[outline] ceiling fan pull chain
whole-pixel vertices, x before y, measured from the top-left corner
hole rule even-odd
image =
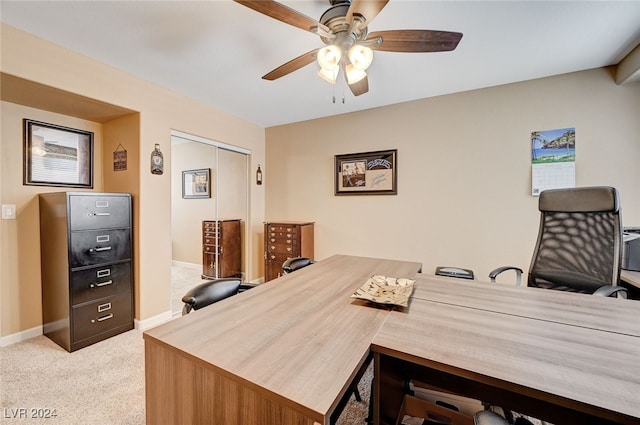
[[[335,84],[332,84],[332,103],[335,104],[336,102],[336,93]]]

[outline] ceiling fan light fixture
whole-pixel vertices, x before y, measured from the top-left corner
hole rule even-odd
[[[324,70],[330,70],[338,68],[341,58],[342,54],[341,50],[338,46],[332,45],[328,45],[319,50],[317,56],[317,60],[320,66]]]
[[[349,49],[348,56],[351,63],[355,68],[361,70],[365,70],[371,65],[373,58],[373,50],[370,48],[359,44],[355,44]]]
[[[332,68],[334,69],[321,68],[317,75],[321,77],[321,78],[330,83],[333,84],[336,82],[339,69],[338,67]]]
[[[345,69],[345,72],[348,84],[352,84],[356,83],[360,81],[367,76],[366,72],[364,70],[356,68],[353,64],[348,64]]]

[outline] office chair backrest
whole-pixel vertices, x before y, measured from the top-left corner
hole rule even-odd
[[[618,191],[611,187],[583,187],[542,191],[539,198],[539,209],[541,213],[539,233],[530,268],[528,281],[530,286],[592,293],[603,285],[617,285],[619,279],[622,251],[622,230]]]
[[[216,302],[234,295],[238,293],[241,285],[241,280],[234,278],[221,278],[205,282],[191,289],[183,296],[182,301],[185,303],[183,307],[182,315],[188,314],[192,309],[197,310]]]
[[[314,263],[311,259],[304,257],[293,257],[295,258],[290,258],[285,261],[282,266],[283,273],[286,274],[293,272]]]

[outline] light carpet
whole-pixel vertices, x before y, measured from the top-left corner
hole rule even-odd
[[[45,336],[41,336],[0,349],[0,424],[39,424],[48,423],[78,425],[92,424],[109,425],[145,425],[144,364],[144,345],[141,331],[132,330],[71,353],[67,352]],[[181,299],[185,292],[203,281],[200,276],[201,266],[181,263],[172,266],[172,284],[171,307],[173,315],[179,317],[183,305]],[[372,371],[371,366],[360,382],[359,389],[363,402],[357,402],[352,395],[336,425],[362,425],[368,413],[368,404]],[[54,412],[56,416],[45,419],[33,416]]]
[[[141,425],[145,423],[144,364],[144,347],[142,333],[137,330],[132,330],[71,353],[61,348],[46,337],[41,336],[0,349],[0,424],[36,424],[51,423],[60,424]],[[337,425],[362,425],[367,415],[371,375],[370,369],[358,385],[363,401],[358,403],[352,396]],[[31,415],[45,412],[55,412],[55,416],[45,420]]]

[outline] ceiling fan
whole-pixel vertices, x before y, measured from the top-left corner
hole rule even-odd
[[[275,80],[301,68],[317,60],[320,65],[319,76],[334,84],[341,71],[346,79],[352,93],[356,96],[369,92],[366,70],[373,60],[373,51],[402,52],[429,52],[450,51],[456,48],[463,34],[455,32],[428,30],[413,30],[409,29],[368,32],[368,26],[387,4],[389,0],[329,0],[330,6],[317,21],[273,0],[233,0],[238,3],[279,21],[319,35],[325,46],[310,51],[276,68],[261,78],[268,80]]]

